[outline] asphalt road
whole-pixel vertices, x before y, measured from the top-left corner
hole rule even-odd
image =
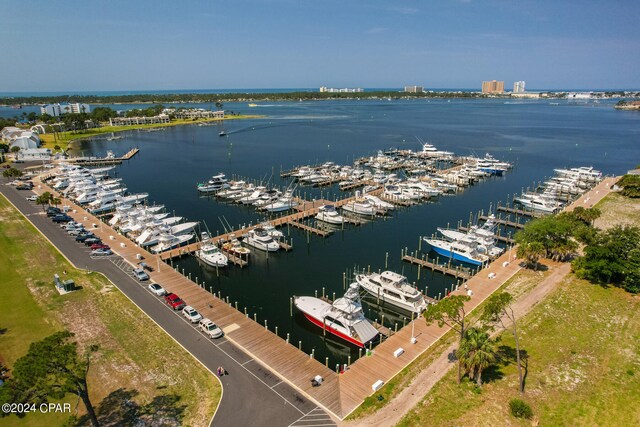
[[[210,370],[215,373],[219,366],[223,366],[229,374],[221,378],[223,386],[223,397],[211,425],[220,426],[266,426],[273,427],[294,425],[315,426],[336,425],[329,416],[312,402],[277,377],[240,349],[224,338],[212,340],[203,335],[178,313],[173,312],[161,299],[148,291],[145,281],[143,286],[129,274],[132,268],[119,257],[91,258],[89,249],[78,243],[56,224],[44,215],[42,208],[25,199],[34,192],[19,190],[2,182],[0,190],[76,267],[102,273],[131,300],[182,346]],[[179,369],[179,367],[168,367],[168,369]]]

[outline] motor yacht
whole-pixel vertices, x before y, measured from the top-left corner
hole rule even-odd
[[[314,217],[318,220],[332,224],[341,224],[344,222],[344,218],[339,214],[333,205],[326,205],[318,207],[318,214]]]
[[[423,311],[427,308],[427,302],[424,295],[419,291],[408,283],[406,277],[391,271],[385,271],[381,273],[363,274],[356,275],[356,280],[358,284],[370,294],[382,301],[402,309],[419,315]]]

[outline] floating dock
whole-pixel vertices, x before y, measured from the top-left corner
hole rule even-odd
[[[317,235],[323,237],[323,238],[331,234],[331,232],[326,230],[322,230],[302,223],[297,221],[292,220],[287,223],[288,224],[296,228],[302,229],[303,230],[309,233]]]
[[[85,166],[91,166],[112,165],[121,164],[123,161],[131,159],[134,156],[139,152],[139,148],[133,148],[123,156],[119,157],[92,158],[71,158],[65,159],[61,162]]]
[[[493,221],[497,224],[504,225],[510,227],[519,229],[523,229],[524,228],[524,224],[510,221],[498,218],[494,218]],[[480,220],[484,221],[488,220],[488,216],[480,216],[479,219]]]

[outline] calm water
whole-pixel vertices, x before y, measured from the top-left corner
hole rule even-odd
[[[278,171],[303,164],[330,161],[341,163],[391,147],[419,149],[416,136],[432,142],[439,148],[464,155],[489,153],[515,163],[516,167],[504,177],[489,179],[458,194],[407,209],[400,209],[387,219],[380,219],[359,227],[350,227],[325,239],[312,236],[308,241],[303,231],[283,229],[293,239],[294,251],[267,256],[254,250],[248,269],[230,268],[217,277],[215,269],[201,267],[194,258],[183,258],[174,263],[229,299],[263,324],[266,318],[270,330],[277,326],[280,337],[290,334],[292,344],[302,340],[302,349],[309,354],[313,348],[319,361],[330,357],[330,366],[347,361],[347,355],[358,356],[357,350],[331,338],[323,338],[321,332],[294,312],[290,317],[290,297],[294,295],[313,295],[314,291],[340,295],[343,291],[343,273],[354,268],[384,269],[387,252],[389,268],[403,273],[433,297],[451,285],[452,279],[423,271],[418,282],[416,269],[400,262],[400,249],[416,250],[420,236],[434,233],[437,227],[469,220],[470,213],[484,210],[550,175],[554,167],[592,165],[608,174],[621,174],[639,162],[640,113],[615,111],[609,103],[581,104],[538,102],[506,103],[502,100],[462,100],[368,101],[330,101],[307,103],[276,103],[250,108],[244,104],[227,104],[224,108],[244,113],[265,114],[267,118],[256,120],[230,121],[218,126],[183,126],[155,132],[130,131],[124,134],[124,139],[114,141],[98,140],[78,144],[77,151],[101,156],[109,149],[120,155],[135,145],[142,149],[134,159],[117,169],[131,192],[150,192],[150,201],[164,204],[178,215],[203,222],[213,233],[223,230],[219,219],[223,217],[235,226],[263,219],[252,210],[199,197],[194,186],[219,171],[285,186],[289,182],[280,180]],[[341,192],[333,188],[319,190],[306,187],[300,191],[308,197],[334,197]],[[403,316],[387,312],[384,320],[391,328],[395,320],[402,326]],[[367,304],[368,317],[381,319],[382,311]],[[223,127],[230,136],[222,138],[217,134]]]

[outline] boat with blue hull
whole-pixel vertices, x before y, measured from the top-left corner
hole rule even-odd
[[[481,253],[477,250],[478,243],[470,240],[462,240],[450,242],[446,240],[427,238],[426,237],[422,239],[429,244],[436,253],[450,259],[478,266],[482,266],[491,259],[486,255]]]

